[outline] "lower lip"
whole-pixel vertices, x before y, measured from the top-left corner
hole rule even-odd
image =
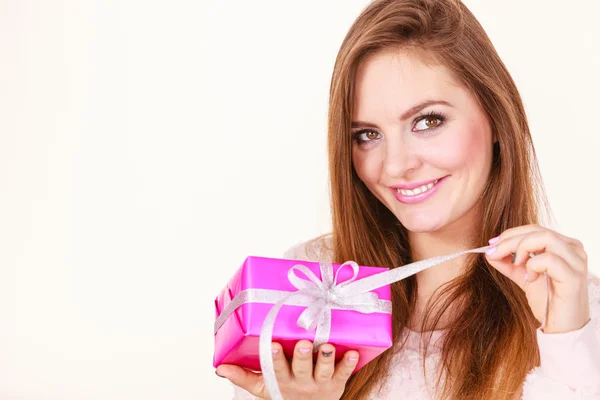
[[[395,189],[391,188],[393,194],[396,199],[402,203],[407,204],[414,204],[422,202],[428,199],[435,194],[444,183],[447,177],[447,176],[438,180],[438,182],[429,190],[423,193],[413,196],[407,196],[403,195]]]

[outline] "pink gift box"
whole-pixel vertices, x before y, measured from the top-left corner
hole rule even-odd
[[[332,309],[331,331],[328,342],[336,347],[336,360],[340,359],[347,350],[357,350],[360,356],[355,372],[392,345],[392,319],[390,313],[363,313],[351,310],[340,310]],[[274,304],[253,303],[249,302],[242,305],[234,311],[215,334],[214,368],[221,364],[233,364],[256,371],[261,371],[259,356],[259,338],[263,321]],[[312,271],[317,277],[321,277],[319,263],[315,262],[249,256],[215,300],[216,318],[238,293],[247,289],[266,289],[293,292],[298,291],[288,280],[288,270],[295,265],[302,264]],[[303,306],[284,305],[278,313],[273,331],[273,341],[278,342],[283,346],[284,353],[291,358],[296,342],[302,339],[313,341],[315,336],[315,330],[307,330],[297,325],[297,318],[307,308]],[[389,270],[387,268],[360,266],[356,280]],[[390,286],[386,285],[372,291],[382,300],[391,300]],[[338,283],[343,282],[352,277],[351,268],[344,268],[339,272]],[[341,264],[333,264],[333,270],[335,274]]]

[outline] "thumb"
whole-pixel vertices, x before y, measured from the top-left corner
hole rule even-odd
[[[494,268],[517,284],[521,289],[525,289],[525,281],[524,276],[527,271],[525,265],[514,265],[512,262],[512,256],[510,255],[502,259],[498,260],[494,260],[490,259],[490,257],[486,255],[486,261]]]
[[[253,395],[259,397],[264,397],[264,383],[262,374],[253,372],[244,368],[230,364],[220,364],[216,370],[216,374],[229,380],[235,385],[244,389]]]

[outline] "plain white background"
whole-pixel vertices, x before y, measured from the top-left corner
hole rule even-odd
[[[158,1],[121,0],[1,1],[0,13],[0,399],[225,399],[231,396],[229,383],[215,376],[212,368],[214,297],[247,255],[280,256],[288,247],[329,230],[326,146],[326,118],[329,83],[336,53],[348,28],[366,4],[367,0],[245,1]],[[554,1],[470,0],[466,3],[482,23],[516,81],[524,99],[550,200],[561,232],[585,242],[592,272],[600,273],[600,255],[596,231],[600,221],[597,184],[599,136],[600,46],[599,4],[593,0]]]

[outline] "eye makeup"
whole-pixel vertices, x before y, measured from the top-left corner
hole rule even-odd
[[[420,133],[428,133],[442,126],[446,122],[447,118],[445,114],[438,111],[432,111],[420,115],[415,118],[413,122],[413,132]],[[372,128],[364,128],[351,133],[352,142],[358,145],[362,145],[366,143],[378,140],[381,136],[381,134]],[[423,120],[427,120],[428,119],[434,119],[440,121],[436,126],[418,130],[414,130],[415,125]],[[374,133],[380,136],[376,139],[367,139],[365,135],[369,133]]]

